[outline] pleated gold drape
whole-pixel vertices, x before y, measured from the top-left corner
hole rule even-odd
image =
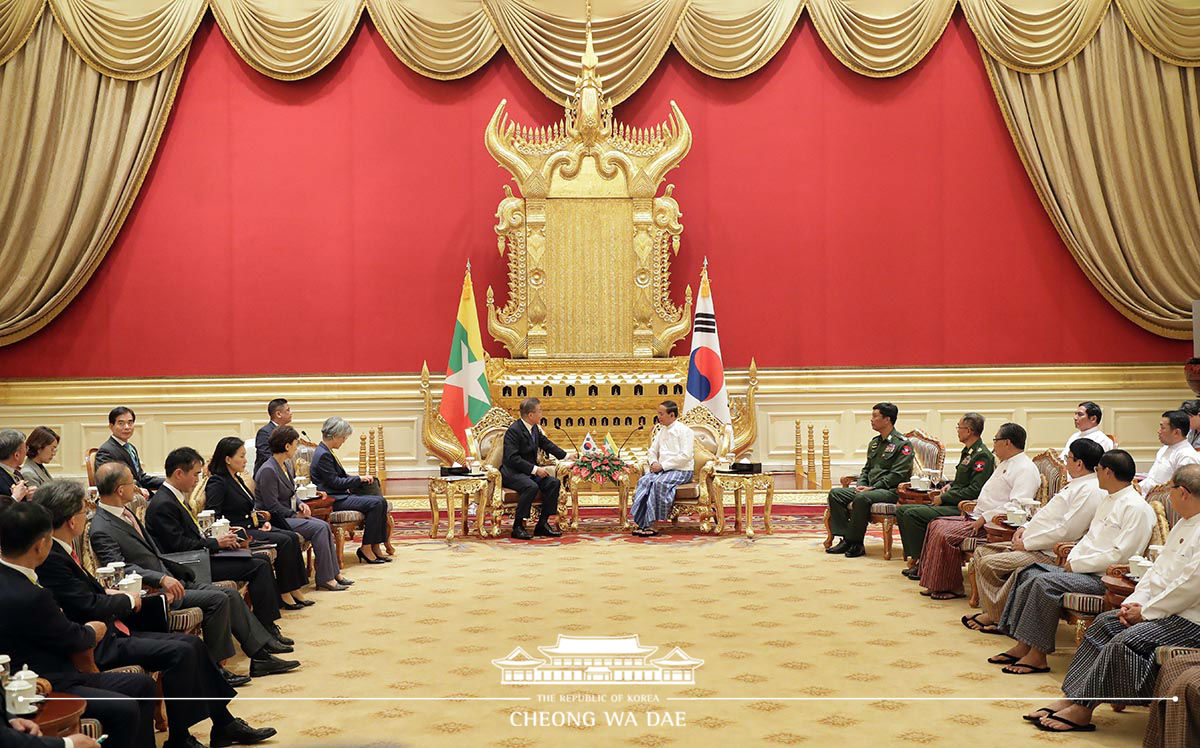
[[[593,32],[606,92],[618,103],[638,89],[672,43],[686,61],[710,76],[729,78],[751,74],[772,60],[806,9],[819,36],[838,60],[861,75],[896,76],[916,66],[937,42],[957,5],[977,38],[1016,143],[1052,218],[1087,276],[1123,314],[1149,330],[1171,337],[1188,337],[1191,299],[1197,297],[1196,164],[1194,67],[1200,65],[1200,0],[593,0]],[[571,94],[583,40],[583,0],[0,0],[0,156],[17,155],[0,162],[0,261],[19,256],[13,222],[39,231],[38,242],[20,247],[33,259],[0,296],[0,345],[23,337],[62,309],[94,269],[118,228],[154,150],[190,40],[205,13],[211,11],[226,39],[247,64],[273,79],[292,80],[314,75],[336,58],[366,12],[392,51],[411,69],[435,79],[454,79],[478,70],[502,45],[534,85],[560,104]],[[93,101],[79,116],[103,125],[90,134],[62,125],[62,157],[42,148],[36,117],[55,96],[75,107]],[[53,178],[54,190],[87,197],[71,214],[63,205],[35,206]],[[96,99],[70,99],[64,89],[81,83],[92,74]],[[110,150],[67,141],[84,135],[120,145]],[[32,64],[51,46],[62,51],[51,68]],[[76,231],[85,216],[95,219],[93,236],[83,241]],[[102,173],[113,175],[110,194],[89,180]],[[1092,151],[1074,137],[1083,132]]]
[[[1023,161],[1049,215],[1086,276],[1116,308],[1139,325],[1168,337],[1190,336],[1190,302],[1200,294],[1200,70],[1165,63],[1140,46],[1113,9],[1101,25],[1095,41],[1067,64],[1041,76],[1017,73],[985,57],[999,101]]]
[[[132,83],[95,72],[68,44],[48,13],[27,41],[0,71],[0,267],[5,268],[6,283],[0,286],[0,345],[24,338],[42,327],[69,303],[89,279],[116,236],[148,170],[171,107],[187,54],[181,54],[158,73]]]

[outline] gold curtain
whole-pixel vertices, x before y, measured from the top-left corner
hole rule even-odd
[[[366,6],[374,24],[394,54],[413,70],[431,78],[446,80],[465,77],[486,63],[502,44],[479,0],[367,0]]]
[[[1094,41],[1074,59],[1050,73],[1035,75],[1014,72],[985,55],[985,62],[1018,151],[1046,209],[1073,256],[1096,288],[1124,315],[1147,330],[1175,339],[1191,336],[1191,300],[1200,298],[1200,273],[1196,272],[1200,237],[1200,187],[1196,165],[1200,163],[1200,70],[1165,63],[1142,48],[1113,9],[1102,23]]]
[[[0,291],[0,345],[23,339],[48,323],[74,298],[96,269],[117,234],[149,168],[183,70],[186,50],[157,74],[133,83],[96,72],[69,45],[47,10],[29,39],[0,71],[0,267],[6,268],[7,283]]]

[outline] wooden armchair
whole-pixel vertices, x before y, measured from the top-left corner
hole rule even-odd
[[[1043,506],[1055,495],[1064,489],[1069,479],[1065,464],[1057,451],[1048,449],[1035,455],[1031,459],[1041,475],[1041,487],[1036,497]]]
[[[915,429],[903,435],[909,440],[913,450],[913,461],[912,476],[926,468],[935,469],[941,473],[944,467],[946,452],[944,443],[920,429]],[[882,532],[885,560],[891,560],[893,548],[896,510],[897,505],[893,502],[877,502],[871,506],[869,524],[878,524],[882,526]],[[833,537],[829,521],[829,511],[827,507],[824,516],[824,522],[827,535],[824,544],[825,549],[831,547]],[[842,487],[848,487],[856,480],[856,476],[842,476],[841,481]],[[903,482],[898,487],[907,487],[909,483]]]

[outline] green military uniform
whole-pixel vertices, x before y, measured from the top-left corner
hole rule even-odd
[[[896,489],[900,483],[909,479],[912,471],[913,454],[911,444],[898,432],[893,430],[886,439],[878,435],[869,443],[867,460],[857,479],[858,486],[870,486],[871,490],[857,492],[854,487],[838,487],[831,490],[828,497],[830,527],[833,535],[841,536],[846,543],[862,544],[870,514],[870,508],[873,503],[893,503],[897,501]]]
[[[906,558],[920,558],[928,524],[937,518],[959,514],[958,504],[964,501],[972,501],[978,498],[981,489],[993,472],[995,464],[995,457],[980,439],[962,449],[951,486],[942,493],[940,505],[907,504],[897,507],[896,516]]]

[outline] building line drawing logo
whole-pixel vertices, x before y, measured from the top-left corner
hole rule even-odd
[[[689,656],[677,646],[661,658],[650,659],[659,647],[641,645],[638,635],[610,636],[570,636],[559,634],[555,645],[536,647],[543,657],[532,656],[519,646],[504,657],[490,661],[501,671],[501,683],[505,685],[520,685],[532,683],[553,684],[602,683],[652,683],[674,685],[687,685],[695,683],[695,671],[705,663]]]

